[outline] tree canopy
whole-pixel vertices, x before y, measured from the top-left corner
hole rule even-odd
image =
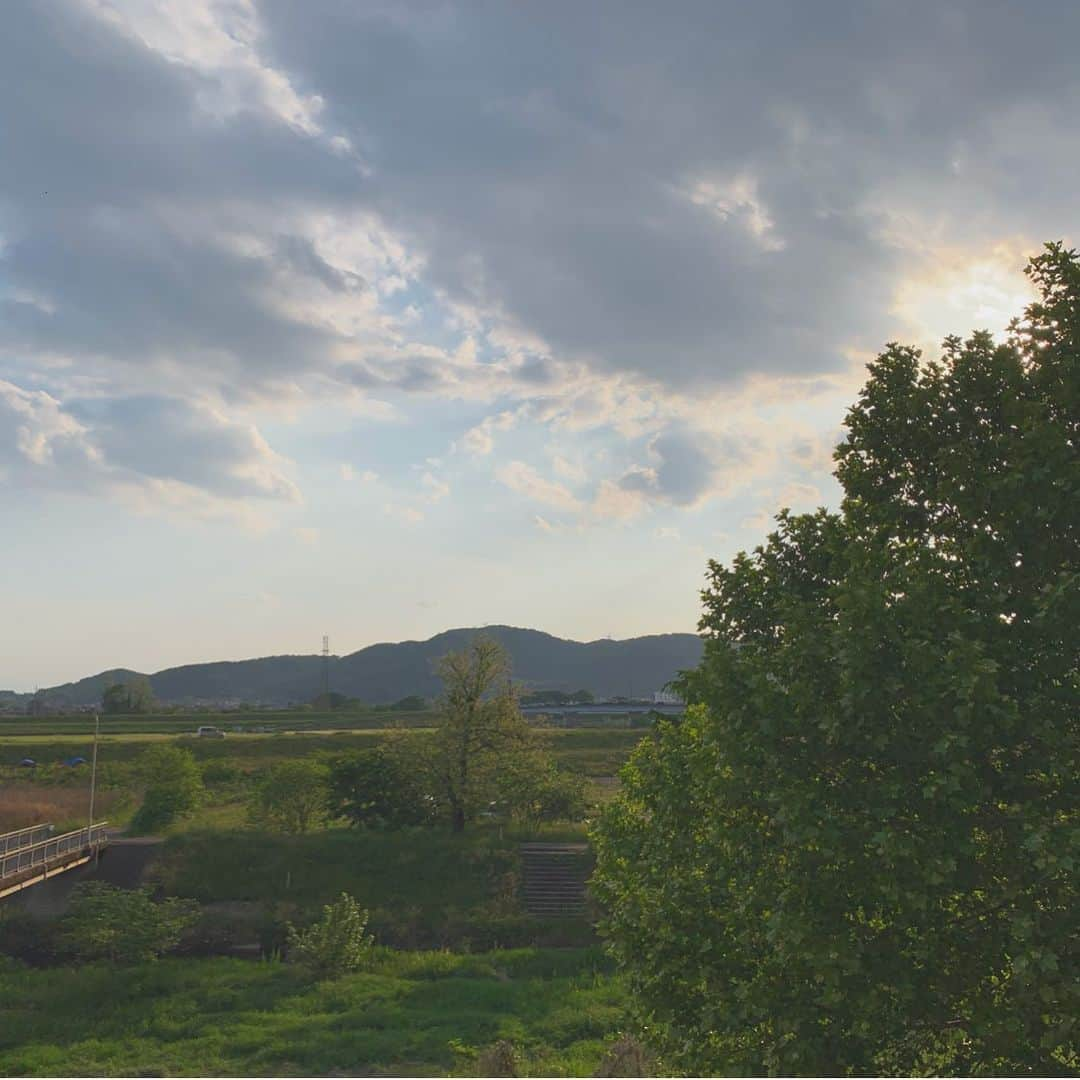
[[[434,799],[427,790],[425,775],[412,765],[415,755],[409,754],[408,735],[400,739],[392,739],[388,744],[354,752],[335,759],[330,766],[330,791],[332,810],[356,826],[389,829],[433,824],[437,815],[437,807]]]
[[[1060,245],[1050,245],[1027,268],[1041,295],[999,345],[986,333],[946,340],[940,361],[926,363],[915,349],[890,344],[872,365],[835,457],[844,495],[840,513],[782,514],[766,543],[725,566],[710,562],[701,628],[706,638],[703,662],[681,682],[690,707],[684,721],[664,721],[635,753],[624,773],[624,790],[599,822],[596,889],[607,910],[607,933],[629,978],[644,1029],[675,1066],[708,1072],[844,1075],[865,1073],[1074,1074],[1080,1070],[1077,1044],[1080,833],[1080,302],[1080,259]]]
[[[253,822],[273,831],[292,834],[306,833],[324,822],[328,816],[330,804],[329,768],[320,761],[302,758],[275,762],[266,769],[255,785],[250,806],[250,817]]]
[[[438,703],[438,725],[429,745],[428,767],[439,801],[447,807],[453,831],[460,831],[497,796],[500,771],[516,756],[532,748],[532,734],[519,709],[510,680],[510,659],[504,648],[489,637],[477,636],[465,649],[442,657],[437,668],[445,686]]]
[[[132,822],[132,827],[136,832],[147,833],[160,829],[189,814],[201,803],[205,795],[202,773],[190,750],[165,743],[148,746],[140,755],[136,764],[136,774],[145,787],[143,801]]]

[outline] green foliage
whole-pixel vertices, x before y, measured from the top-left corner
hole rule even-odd
[[[1059,1075],[1080,1072],[1077,1054],[1080,827],[1080,682],[1080,517],[1080,261],[1053,245],[1028,268],[1043,297],[999,346],[986,334],[946,341],[942,361],[924,364],[914,350],[890,345],[874,364],[836,455],[845,496],[841,514],[782,515],[767,543],[725,567],[712,563],[705,601],[706,658],[681,686],[692,706],[683,722],[662,722],[623,771],[624,793],[608,808],[596,833],[599,869],[593,886],[608,910],[608,930],[651,1039],[677,1067],[703,1072],[853,1075],[870,1073]]]
[[[558,767],[547,749],[538,745],[532,749],[520,751],[503,759],[495,781],[496,807],[509,815],[512,820],[528,827],[537,827],[544,823],[559,821],[577,822],[585,816],[586,806],[584,778],[578,774]]]
[[[478,635],[465,650],[443,656],[438,669],[444,684],[434,735],[417,737],[413,745],[424,750],[416,765],[429,780],[440,805],[444,807],[454,831],[459,832],[482,811],[486,811],[501,794],[503,771],[537,748],[536,738],[521,714],[510,681],[510,659],[505,649],[493,640]]]
[[[391,829],[432,824],[435,819],[436,808],[417,770],[413,768],[400,738],[372,749],[359,751],[336,759],[331,763],[329,781],[332,805],[335,811],[357,826]]]
[[[143,802],[132,821],[132,830],[138,833],[147,833],[162,829],[193,812],[205,798],[202,772],[193,754],[188,749],[160,742],[142,750],[136,764],[136,774],[145,787]]]
[[[319,761],[302,758],[278,762],[269,767],[257,783],[252,798],[250,811],[252,822],[272,831],[294,834],[305,833],[323,824],[328,816],[330,792],[328,767]]]
[[[198,906],[193,901],[172,898],[155,903],[145,889],[126,890],[103,882],[86,882],[78,885],[73,891],[66,914],[61,921],[58,942],[63,952],[81,962],[104,960],[115,963],[132,964],[155,959],[175,946],[183,933],[198,918]]]
[[[366,963],[371,953],[374,938],[366,932],[369,915],[348,893],[342,892],[335,902],[325,906],[320,919],[308,928],[300,930],[290,925],[287,940],[287,953],[289,961],[303,967],[318,978],[330,978],[359,970]]]
[[[135,676],[125,682],[113,683],[106,687],[102,696],[102,711],[109,715],[146,714],[154,711],[156,704],[149,680],[143,676]]]
[[[505,1037],[519,1048],[528,1075],[591,1076],[605,1053],[607,1036],[623,1026],[623,990],[605,958],[595,949],[528,949],[479,954],[373,952],[365,971],[329,981],[314,981],[293,965],[230,959],[173,959],[123,968],[102,964],[70,968],[0,968],[0,1074],[80,1076],[218,1076],[349,1075],[359,1071],[377,1075],[448,1075],[459,1063],[450,1043],[483,1047]]]

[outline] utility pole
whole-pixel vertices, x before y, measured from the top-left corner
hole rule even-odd
[[[94,821],[94,814],[96,787],[96,773],[100,720],[99,713],[94,713],[95,725],[92,758],[88,828],[87,843],[91,843]],[[96,861],[97,850],[95,847],[95,863]]]

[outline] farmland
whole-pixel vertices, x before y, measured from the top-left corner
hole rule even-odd
[[[584,840],[586,824],[565,822],[527,827],[508,821],[479,822],[459,836],[437,827],[386,831],[350,828],[339,819],[297,836],[261,828],[250,819],[251,795],[267,772],[286,762],[331,762],[344,753],[381,746],[403,725],[417,731],[432,722],[432,714],[342,718],[309,714],[256,718],[261,731],[233,731],[240,718],[197,715],[105,719],[98,743],[98,816],[127,827],[143,796],[141,760],[155,746],[189,750],[203,779],[205,793],[196,810],[164,828],[143,882],[156,894],[195,901],[201,914],[175,956],[123,969],[91,963],[72,970],[56,950],[56,924],[27,919],[16,904],[0,910],[0,971],[0,1072],[13,1075],[218,1074],[365,1074],[468,1075],[491,1068],[482,1056],[503,1039],[521,1070],[550,1075],[591,1075],[626,1024],[623,990],[597,940],[592,910],[583,917],[537,918],[522,909],[519,843],[532,839]],[[85,716],[7,720],[0,725],[0,829],[26,824],[27,815],[65,827],[83,823],[88,804],[89,765],[65,762],[93,756],[92,721]],[[304,924],[344,891],[367,911],[377,953],[361,972],[314,983],[290,965],[256,957],[277,956],[290,923]],[[585,778],[591,806],[610,796],[615,774],[641,735],[640,729],[549,729],[540,737],[559,766]],[[216,724],[229,732],[223,740],[195,736],[199,724]]]

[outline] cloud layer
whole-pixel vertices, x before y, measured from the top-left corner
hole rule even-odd
[[[434,452],[479,470],[489,488],[579,523],[632,519],[652,506],[685,512],[755,486],[808,498],[828,469],[827,446],[862,359],[892,334],[938,333],[933,305],[952,288],[949,318],[1002,310],[1023,296],[1011,285],[1024,252],[1074,221],[1080,74],[1074,62],[1080,7],[1062,1],[1027,10],[980,1],[892,5],[825,2],[552,5],[288,3],[283,0],[44,0],[0,12],[0,475],[10,489],[122,496],[148,508],[300,505],[305,484],[264,431],[284,422],[317,436],[319,408],[334,406],[407,424],[420,414],[444,443],[416,451],[412,499],[387,501],[387,516],[405,520],[458,495],[444,467],[424,464]],[[357,470],[385,465],[377,446]],[[991,267],[972,287],[971,265]]]

